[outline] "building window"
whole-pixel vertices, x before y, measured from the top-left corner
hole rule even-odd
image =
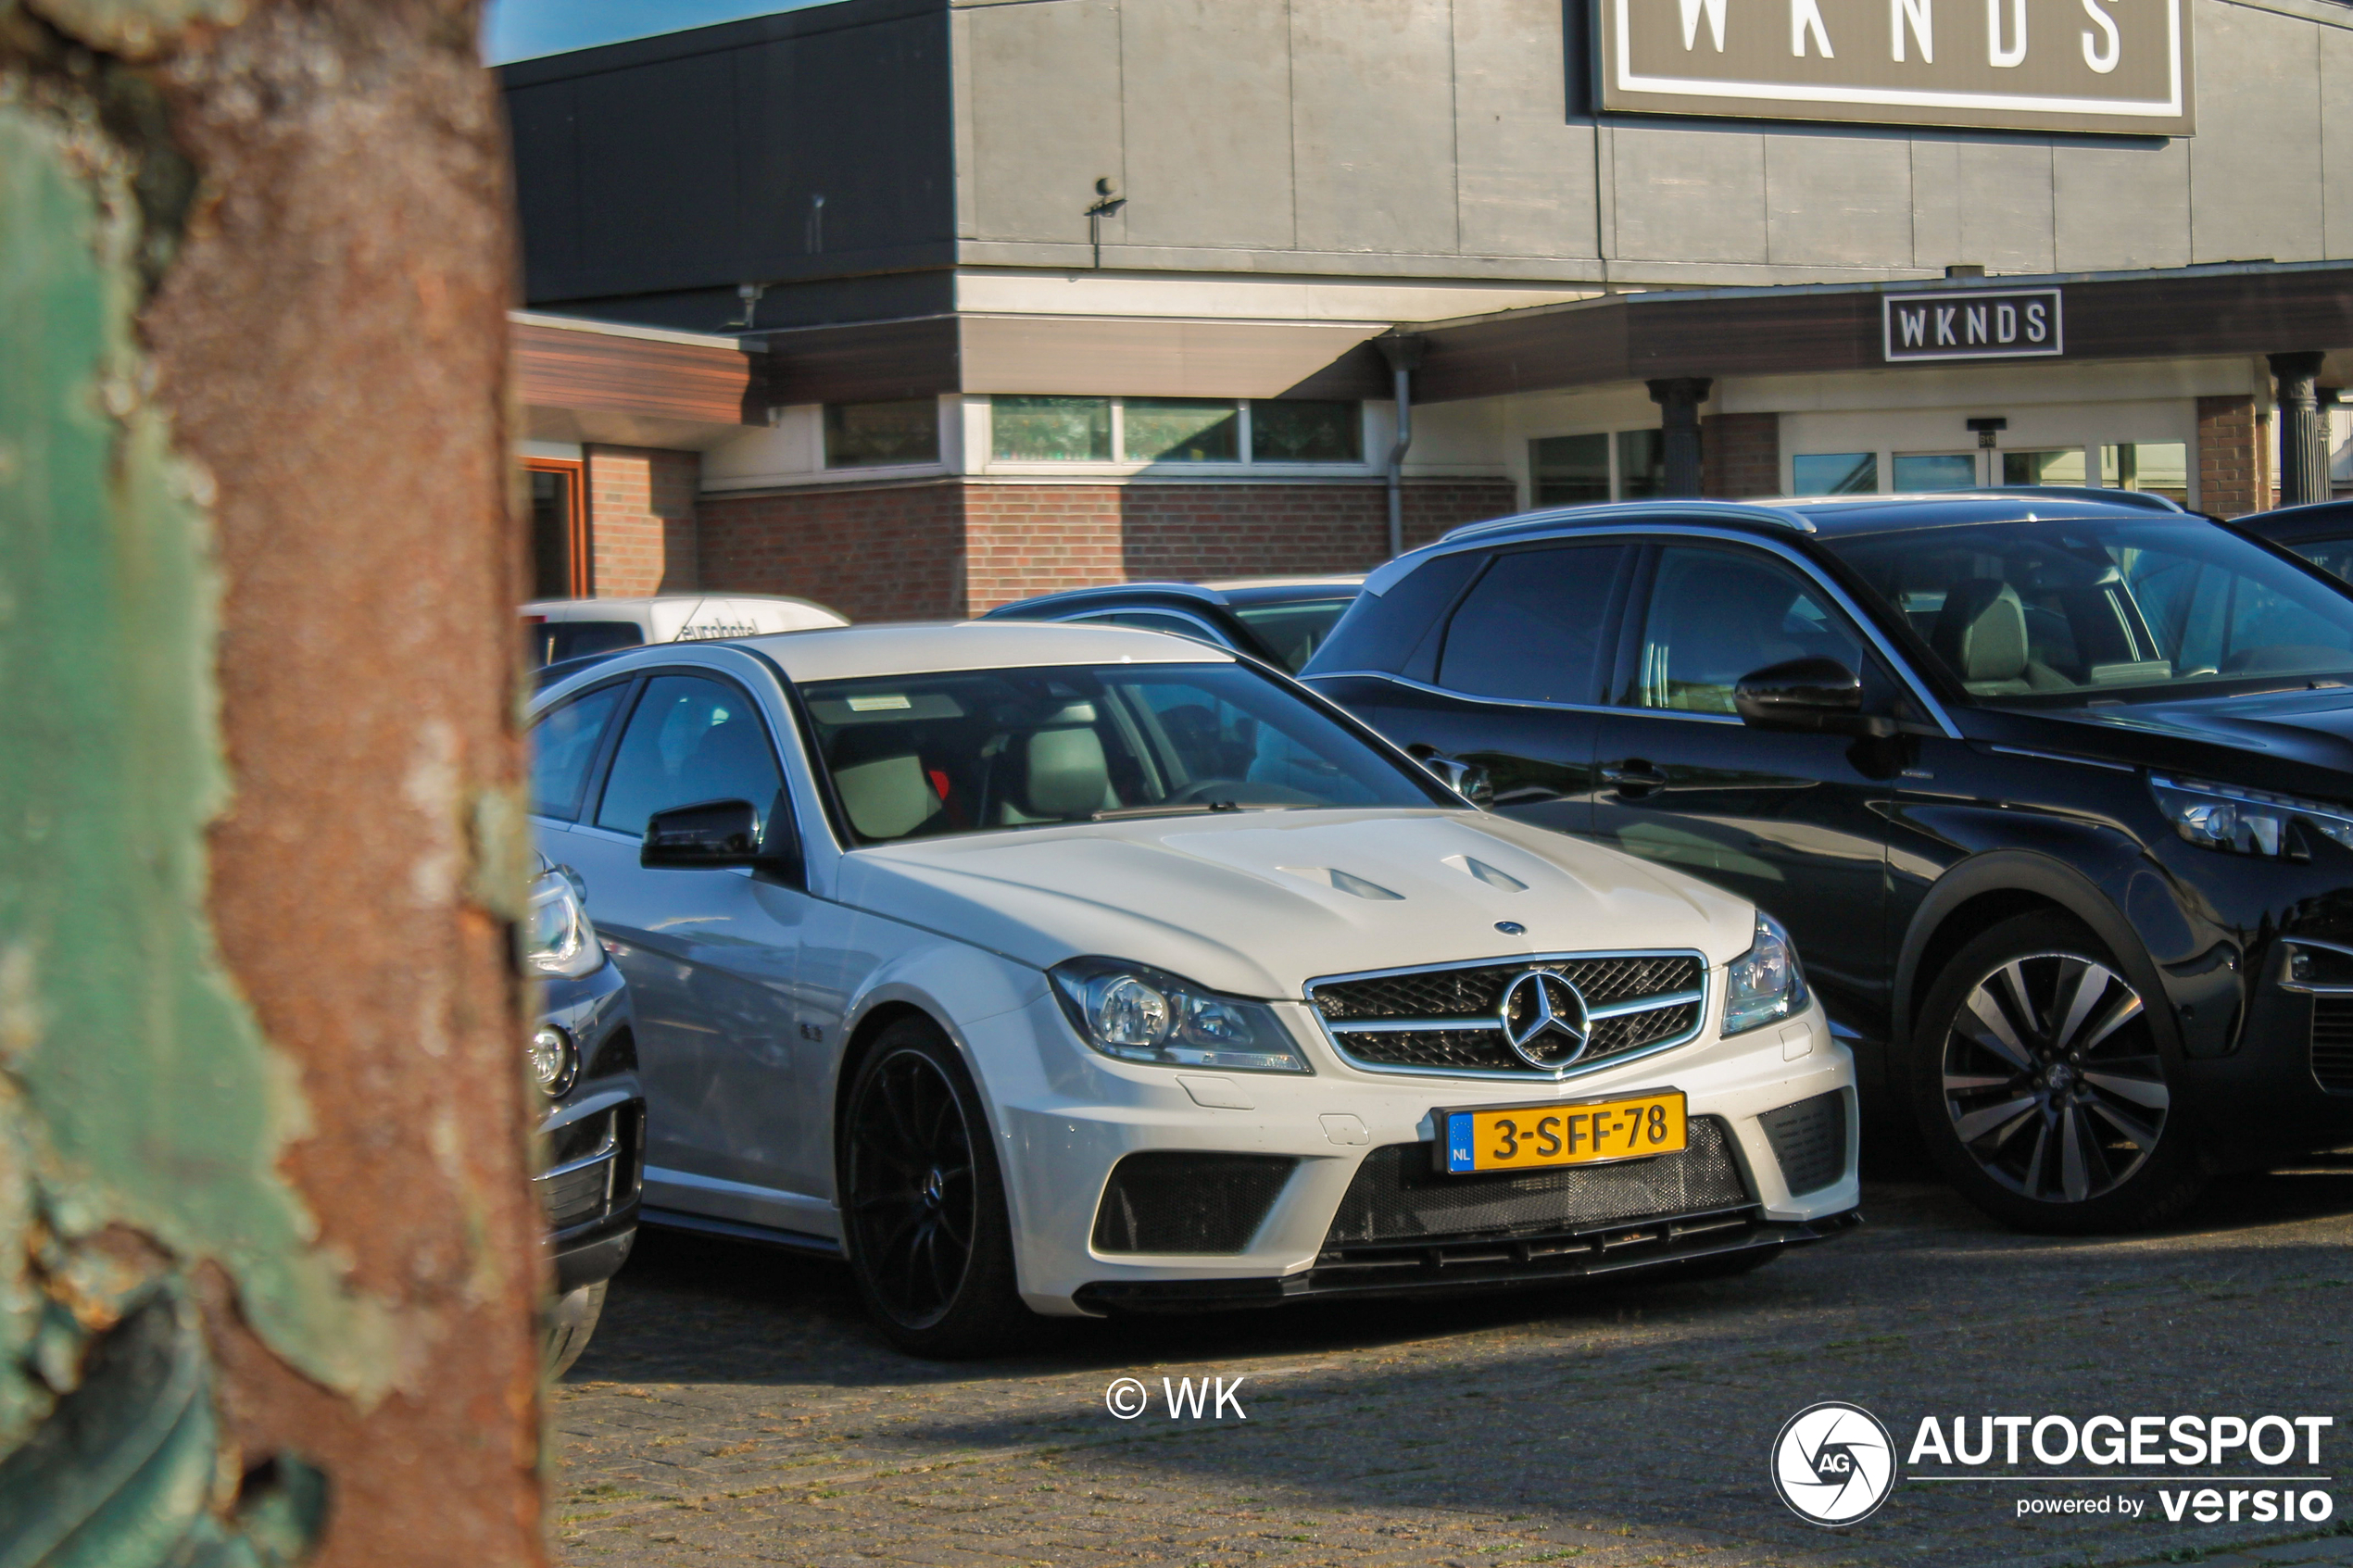
[[[1260,463],[1355,463],[1363,461],[1363,433],[1360,405],[1351,402],[1311,400],[1253,401],[1250,407],[1252,458]]]
[[[1902,494],[1975,488],[1979,483],[1975,453],[1895,455],[1893,459],[1894,492]]]
[[[1611,500],[1610,440],[1605,433],[1540,438],[1529,443],[1533,505],[1543,507]]]
[[[2029,451],[2004,451],[2001,455],[2002,483],[2008,486],[2080,485],[2086,483],[2084,452],[2080,448]]]
[[[1663,430],[1644,429],[1617,433],[1619,499],[1658,498],[1666,495]]]
[[[1796,455],[1792,458],[1792,493],[1797,495],[1836,495],[1877,493],[1879,486],[1879,470],[1876,452]]]
[[[2101,485],[2158,494],[2184,507],[2188,504],[2185,443],[2141,443],[2102,446],[2101,451]]]
[[[830,405],[824,408],[824,456],[826,468],[931,465],[939,462],[938,404],[934,398],[886,402]]]
[[[587,546],[583,464],[556,460],[529,460],[525,464],[532,503],[533,599],[584,597],[589,595]]]
[[[997,396],[992,399],[993,456],[998,459],[1022,461],[1110,461],[1114,457],[1112,404],[1110,398],[1066,396]]]
[[[1129,397],[1124,400],[1124,444],[1126,459],[1134,462],[1235,462],[1240,459],[1240,406],[1232,400]]]

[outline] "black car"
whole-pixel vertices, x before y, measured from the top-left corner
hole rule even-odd
[[[2342,578],[2353,579],[2353,497],[2283,508],[2238,519],[2233,525],[2290,550]]]
[[[543,1005],[525,1051],[529,1077],[547,1104],[539,1127],[546,1148],[546,1167],[533,1183],[547,1221],[556,1294],[545,1341],[548,1376],[560,1376],[585,1348],[599,1317],[609,1281],[627,1259],[634,1243],[641,1198],[646,1107],[638,1076],[632,1006],[621,971],[607,956],[585,912],[582,893],[570,872],[543,861],[518,935],[523,970],[544,986]]]
[[[1354,598],[1363,580],[1360,574],[1325,577],[1240,580],[1219,583],[1140,582],[1057,593],[1000,606],[983,618],[1078,621],[1120,625],[1187,635],[1258,658],[1290,672],[1299,671]]]
[[[2188,1202],[2210,1169],[2260,1166],[2353,1138],[2353,597],[2321,570],[2194,515],[2067,496],[1982,495],[1758,504],[1661,502],[1549,511],[1467,528],[1379,568],[1302,678],[1419,755],[1483,769],[1493,809],[1680,868],[1752,898],[1787,924],[1840,1034],[1855,1049],[1875,1130],[1913,1125],[1964,1194],[2022,1227],[2084,1232],[2148,1223]]]

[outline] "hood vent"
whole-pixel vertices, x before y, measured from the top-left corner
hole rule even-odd
[[[1529,884],[1498,869],[1468,856],[1457,855],[1443,858],[1442,863],[1462,871],[1479,881],[1499,889],[1509,892],[1526,891]]]
[[[1370,901],[1403,901],[1403,896],[1365,879],[1335,868],[1282,866],[1277,869],[1290,874]]]

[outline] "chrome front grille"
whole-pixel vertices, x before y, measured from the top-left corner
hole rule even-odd
[[[1341,1055],[1355,1065],[1383,1073],[1556,1079],[1685,1043],[1697,1035],[1705,1016],[1707,966],[1703,955],[1684,950],[1549,955],[1325,977],[1308,983],[1306,996]],[[1514,1048],[1509,1036],[1529,1009],[1522,997],[1513,998],[1514,1017],[1505,1016],[1505,998],[1517,980],[1534,971],[1566,979],[1582,1000],[1586,1032],[1581,1049],[1553,1049],[1540,1065]]]

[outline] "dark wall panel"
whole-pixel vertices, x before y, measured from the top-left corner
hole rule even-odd
[[[557,307],[581,299],[669,294],[951,264],[954,230],[950,73],[946,0],[840,0],[836,4],[514,64],[501,70],[513,137],[528,303]]]

